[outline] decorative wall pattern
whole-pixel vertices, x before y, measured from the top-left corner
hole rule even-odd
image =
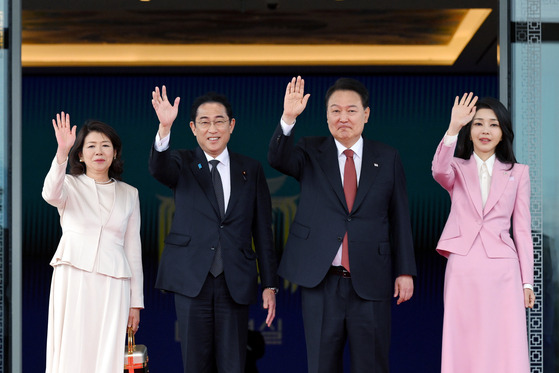
[[[517,15],[515,31],[515,39],[517,43],[518,57],[512,61],[512,68],[520,71],[520,82],[513,82],[513,106],[516,104],[522,108],[517,123],[521,123],[522,135],[527,141],[522,142],[521,149],[526,158],[522,160],[530,166],[531,194],[532,235],[534,246],[534,289],[537,301],[535,307],[528,314],[528,331],[531,367],[531,373],[543,373],[544,360],[543,339],[543,310],[544,306],[543,291],[543,234],[542,161],[541,157],[542,151],[541,139],[542,134],[541,123],[541,49],[542,35],[541,12],[541,0],[520,0],[513,3]]]
[[[3,78],[8,76],[10,69],[8,64],[10,55],[7,49],[7,41],[5,41],[8,17],[5,17],[4,9],[6,6],[4,0],[0,0],[0,373],[4,372],[4,362],[6,358],[6,352],[10,350],[5,346],[6,336],[6,326],[9,321],[9,311],[6,306],[8,301],[4,290],[9,284],[9,272],[4,269],[8,267],[8,256],[6,255],[10,248],[8,238],[9,226],[8,211],[9,213],[8,198],[9,185],[8,170],[10,160],[9,153],[10,149],[8,136],[8,121],[6,120],[8,111],[6,110],[7,102],[4,96],[8,94],[8,82]]]

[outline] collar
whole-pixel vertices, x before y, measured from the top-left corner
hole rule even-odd
[[[95,179],[89,176],[84,172],[85,173],[83,173],[77,176],[84,176],[82,177],[85,181],[86,179],[88,183],[94,184],[98,184],[102,185],[106,184],[116,184],[117,180],[113,178],[109,178],[108,182],[102,182],[98,183]],[[112,183],[111,182],[112,180]]]
[[[492,176],[492,173],[496,158],[495,154],[492,155],[492,156],[485,161],[488,171],[489,175]],[[478,173],[479,174],[481,170],[481,167],[484,162],[474,151],[473,155],[476,162]]]
[[[230,158],[230,156],[228,152],[228,148],[226,147],[223,152],[216,157],[215,158],[211,156],[204,152],[204,154],[208,162],[211,160],[215,159],[220,161],[224,166],[229,166]]]
[[[355,144],[348,149],[350,149],[354,151],[355,155],[357,155],[357,157],[362,158],[363,150],[363,137],[361,136]],[[336,145],[338,157],[342,156],[343,153],[347,148],[338,141],[338,140],[334,139]]]

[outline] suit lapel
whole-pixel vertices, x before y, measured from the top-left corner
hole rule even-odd
[[[113,219],[113,215],[117,214],[121,211],[125,211],[125,204],[126,200],[125,191],[122,182],[114,180],[115,186],[114,198],[111,210],[108,218],[105,224],[106,225]]]
[[[233,210],[235,205],[239,199],[240,193],[243,187],[247,180],[246,169],[243,169],[243,165],[240,159],[235,153],[229,152],[230,158],[230,169],[231,191],[227,209],[225,216],[229,215],[229,212]]]
[[[354,201],[353,211],[357,210],[377,178],[377,175],[382,165],[378,154],[371,143],[364,139],[361,169],[355,202]]]
[[[199,184],[201,188],[213,207],[217,216],[221,216],[220,215],[219,209],[212,182],[208,163],[207,159],[203,151],[198,147],[195,151],[195,159],[191,162],[190,167],[193,174],[195,178]]]
[[[86,204],[90,205],[92,211],[96,211],[96,217],[98,221],[99,225],[102,225],[102,217],[100,207],[99,194],[98,194],[96,185],[94,180],[90,178],[84,174],[79,176],[83,184],[87,188],[88,194],[90,198],[87,198]],[[116,199],[113,202],[113,207],[110,213],[108,221],[111,217],[115,202],[119,200]],[[116,198],[116,189],[115,191],[115,198]]]
[[[478,213],[481,218],[483,215],[483,207],[481,195],[481,190],[478,170],[477,169],[477,165],[473,155],[467,160],[463,160],[459,161],[460,167],[466,187],[468,190],[468,194]]]
[[[506,169],[510,166],[499,162],[496,158],[491,178],[491,183],[489,192],[484,211],[485,214],[487,214],[497,202],[500,198],[504,191],[510,179],[511,171]]]
[[[340,201],[347,210],[347,205],[343,189],[339,167],[339,164],[337,150],[333,137],[329,137],[319,149],[318,158],[318,163],[325,174],[326,178]]]

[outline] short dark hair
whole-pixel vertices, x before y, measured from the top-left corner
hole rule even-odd
[[[510,164],[512,168],[517,161],[514,154],[513,147],[514,131],[513,133],[512,122],[510,113],[500,101],[492,97],[485,97],[477,101],[476,106],[476,110],[485,109],[491,109],[495,114],[499,123],[499,126],[502,132],[502,138],[495,150],[496,157],[501,163]],[[472,121],[460,129],[458,137],[455,156],[464,159],[469,159],[473,152],[473,144],[471,140],[471,129]]]
[[[334,92],[342,90],[349,91],[353,91],[357,93],[360,97],[364,108],[369,107],[369,93],[366,87],[360,82],[354,79],[342,77],[337,80],[327,91],[325,97],[325,104],[328,108],[328,102],[331,96]]]
[[[78,133],[73,147],[69,155],[70,174],[75,175],[80,175],[86,173],[86,168],[85,163],[81,162],[79,154],[83,152],[83,148],[85,139],[89,133],[94,132],[100,133],[108,137],[112,144],[113,148],[116,153],[116,157],[113,161],[109,169],[109,177],[118,180],[122,180],[121,176],[123,172],[123,162],[121,157],[122,153],[122,143],[120,138],[115,130],[107,124],[96,120],[90,120],[85,123]]]
[[[221,104],[225,107],[227,115],[228,115],[229,119],[233,119],[233,112],[232,107],[226,96],[215,92],[209,92],[205,94],[196,98],[193,103],[191,107],[191,121],[195,122],[196,117],[198,108],[202,105],[206,103],[217,103]]]

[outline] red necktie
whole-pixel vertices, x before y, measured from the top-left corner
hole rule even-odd
[[[346,160],[344,168],[344,180],[343,184],[344,188],[344,192],[349,212],[351,212],[357,191],[357,178],[355,166],[353,158],[354,153],[351,149],[347,149],[343,152],[346,156]],[[346,270],[350,271],[349,261],[348,242],[348,235],[346,231],[342,244],[342,260],[341,258],[342,265]]]

